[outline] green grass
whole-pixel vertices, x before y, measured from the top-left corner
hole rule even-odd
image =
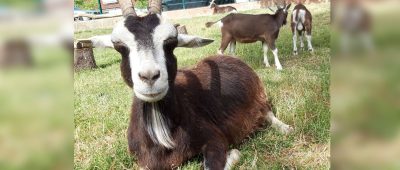
[[[242,156],[239,163],[234,169],[276,169],[289,168],[312,169],[329,169],[330,141],[330,97],[329,93],[330,73],[330,49],[329,4],[308,5],[313,14],[313,43],[315,50],[314,55],[302,50],[298,56],[292,56],[291,32],[288,25],[284,26],[277,41],[277,46],[279,50],[279,57],[284,69],[283,71],[277,71],[274,67],[264,68],[263,63],[261,43],[237,45],[236,55],[252,67],[263,81],[268,96],[272,100],[277,117],[295,127],[295,132],[288,136],[280,135],[269,127],[253,135],[240,146],[233,146],[241,150]],[[137,169],[136,158],[128,154],[126,134],[132,101],[132,90],[123,81],[120,75],[119,65],[121,58],[116,51],[109,49],[94,49],[97,64],[100,68],[78,72],[74,75],[74,83],[75,133],[74,168],[79,169]],[[215,39],[215,42],[203,48],[191,49],[180,48],[175,50],[178,61],[179,68],[192,66],[205,57],[216,54],[220,41],[220,30],[216,27],[205,29],[203,23],[221,18],[224,15],[216,15],[207,17],[174,20],[170,22],[186,25],[189,33]],[[98,30],[75,33],[75,38],[87,38],[94,35],[109,33],[112,30]],[[196,157],[183,165],[180,169],[200,169],[202,157]],[[245,11],[245,13],[264,13],[265,9]],[[270,63],[274,63],[271,51],[269,55]]]

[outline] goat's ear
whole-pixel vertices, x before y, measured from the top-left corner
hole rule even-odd
[[[93,47],[100,48],[114,48],[113,44],[111,40],[111,35],[97,35],[99,36],[94,36],[88,39],[92,42]]]
[[[290,8],[291,4],[290,2],[290,4],[286,6],[286,10],[288,10]]]
[[[183,47],[192,48],[201,47],[209,44],[213,42],[215,40],[203,38],[196,36],[189,35],[183,34],[178,34],[178,47]]]

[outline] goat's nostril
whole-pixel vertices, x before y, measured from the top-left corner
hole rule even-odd
[[[138,73],[139,78],[143,81],[148,80],[148,76],[147,78],[146,74],[140,73]]]
[[[156,71],[156,72],[151,79],[153,80],[153,81],[158,79],[160,76],[160,71]]]
[[[158,70],[154,71],[149,71],[139,72],[138,75],[141,81],[142,81],[148,84],[152,85],[160,76],[160,71]]]

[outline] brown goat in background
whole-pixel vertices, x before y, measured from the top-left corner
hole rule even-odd
[[[221,32],[222,36],[221,43],[218,53],[223,54],[229,43],[230,49],[230,53],[234,54],[236,46],[236,41],[243,43],[252,43],[257,41],[261,41],[263,46],[264,54],[264,62],[267,68],[270,66],[267,56],[268,49],[272,50],[274,56],[275,64],[278,70],[282,70],[281,64],[278,58],[278,50],[275,45],[275,42],[278,37],[279,33],[281,27],[287,23],[288,10],[292,4],[286,5],[286,3],[282,6],[277,5],[278,9],[273,15],[269,14],[252,15],[250,14],[230,14],[219,20],[214,22],[207,22],[205,27],[209,27],[216,23],[221,27]]]

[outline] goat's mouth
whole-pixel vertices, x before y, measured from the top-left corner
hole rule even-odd
[[[162,93],[160,91],[160,93],[146,94],[141,94],[147,97],[156,97]]]
[[[165,89],[159,92],[146,93],[142,93],[135,90],[135,95],[140,99],[147,102],[156,102],[162,99],[167,94],[168,90],[168,88]]]

